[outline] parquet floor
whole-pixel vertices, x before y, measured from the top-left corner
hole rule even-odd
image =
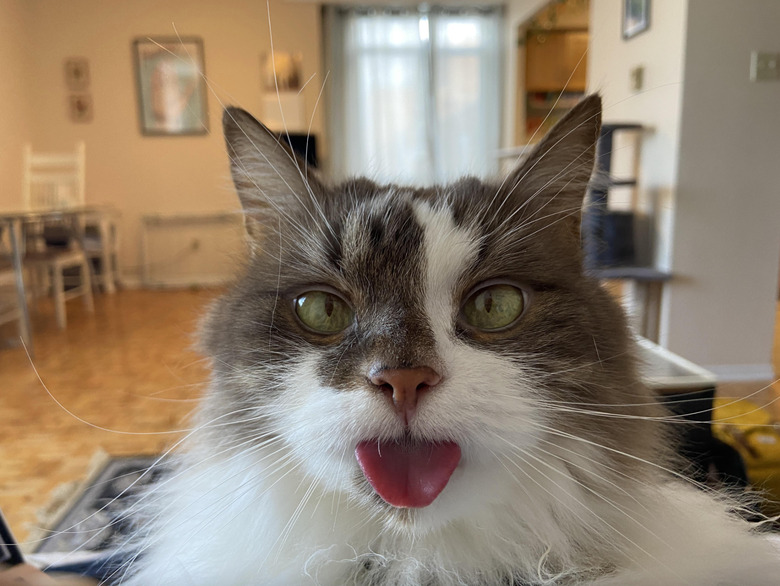
[[[101,449],[111,454],[159,453],[179,437],[172,430],[182,429],[207,376],[207,367],[192,347],[198,318],[218,291],[178,291],[120,291],[115,296],[97,295],[95,315],[85,314],[79,300],[68,302],[68,330],[57,331],[52,308],[44,305],[34,317],[35,369],[22,348],[0,349],[0,507],[18,537],[24,540],[36,523],[36,512],[50,500],[53,490],[64,483],[82,480],[88,472],[93,455]],[[778,304],[774,358],[775,371],[780,372],[780,308]],[[15,335],[12,326],[0,328],[0,339]],[[780,397],[780,384],[775,384],[774,395]]]
[[[184,291],[121,291],[114,295],[96,295],[94,316],[84,312],[79,298],[68,303],[68,329],[57,330],[52,308],[44,304],[33,317],[35,356],[32,364],[23,348],[0,349],[0,507],[18,538],[25,539],[36,522],[36,512],[48,502],[56,486],[85,478],[94,454],[100,450],[119,455],[158,453],[178,438],[171,430],[182,429],[208,374],[202,358],[192,349],[197,321],[207,303],[217,295],[216,291]],[[0,337],[15,336],[14,326],[0,328]]]

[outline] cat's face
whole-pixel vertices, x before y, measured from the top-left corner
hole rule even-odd
[[[606,418],[646,393],[635,378],[622,315],[596,283],[582,276],[579,236],[580,207],[592,166],[600,116],[600,101],[593,96],[578,106],[502,184],[469,179],[433,189],[411,189],[357,180],[330,187],[299,167],[265,130],[243,111],[227,110],[224,123],[236,184],[245,209],[253,251],[244,276],[211,313],[204,346],[214,358],[215,383],[205,406],[209,417],[231,417],[236,423],[220,429],[218,439],[230,447],[265,442],[276,450],[271,469],[297,474],[314,499],[336,493],[400,530],[428,530],[537,493],[558,466],[579,467],[583,483],[615,482],[618,477],[639,473],[636,458],[648,458],[652,439],[641,419]]]

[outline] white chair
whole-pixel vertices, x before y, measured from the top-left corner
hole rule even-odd
[[[85,190],[86,153],[84,141],[76,144],[75,151],[67,153],[34,153],[30,144],[26,145],[24,154],[25,168],[24,201],[27,209],[32,211],[82,207],[86,205]],[[91,211],[83,216],[81,224],[81,242],[93,271],[93,282],[100,285],[105,292],[114,293],[118,279],[117,274],[118,229],[115,213],[108,211]]]
[[[82,140],[76,146],[75,151],[60,153],[45,153],[33,152],[31,144],[26,144],[24,148],[24,184],[23,193],[25,209],[33,211],[59,209],[85,205],[85,144]]]
[[[43,276],[50,285],[54,302],[57,324],[63,330],[66,326],[66,301],[77,296],[84,296],[84,304],[89,311],[93,311],[91,270],[83,246],[83,221],[76,215],[66,213],[68,209],[84,205],[85,146],[83,142],[76,145],[75,152],[61,153],[34,153],[30,144],[24,147],[24,199],[27,209],[33,212],[53,212],[25,225],[25,266],[29,267],[39,286]],[[78,268],[78,279],[75,285],[66,287],[66,272],[70,273]],[[62,211],[61,217],[57,217],[56,211]]]

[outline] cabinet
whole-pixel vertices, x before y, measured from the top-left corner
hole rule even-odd
[[[547,132],[565,113],[579,101],[585,92],[587,67],[586,60],[588,41],[588,32],[584,29],[537,30],[531,29],[525,35],[525,59],[519,61],[524,70],[525,137],[518,137],[521,142],[527,137]]]
[[[529,31],[526,37],[526,92],[543,92],[566,91],[585,92],[587,67],[585,57],[588,45],[588,31],[550,30],[552,31]]]

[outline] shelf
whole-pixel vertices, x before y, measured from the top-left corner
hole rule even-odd
[[[625,267],[595,268],[587,270],[588,274],[599,279],[615,279],[613,280],[628,279],[646,282],[664,282],[668,281],[672,278],[672,274],[650,267],[635,267],[627,266]]]
[[[622,187],[626,186],[635,187],[637,184],[637,180],[633,179],[625,179],[619,180],[611,178],[607,180],[609,187]]]

